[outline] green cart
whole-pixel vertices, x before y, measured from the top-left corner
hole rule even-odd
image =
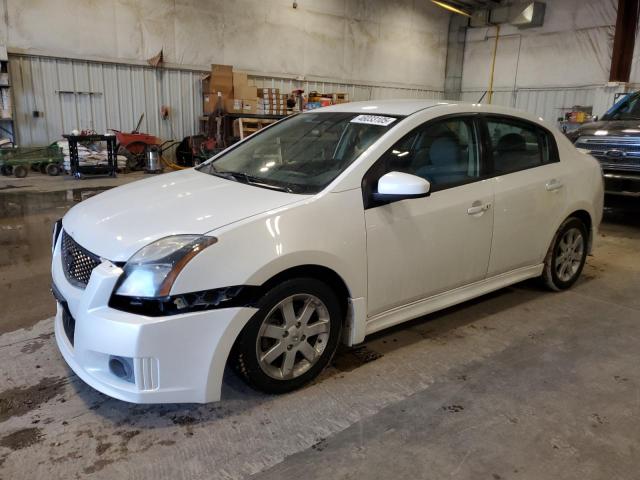
[[[55,142],[50,145],[43,147],[22,147],[0,148],[0,173],[5,176],[13,175],[18,178],[22,178],[27,176],[30,170],[36,171],[53,176],[57,176],[61,173],[64,158],[62,150]]]

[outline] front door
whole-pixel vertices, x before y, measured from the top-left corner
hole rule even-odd
[[[449,118],[442,120],[429,122],[409,133],[380,158],[364,177],[363,188],[367,241],[368,273],[368,312],[369,316],[486,278],[490,254],[493,224],[493,180],[484,178],[476,122],[473,118]],[[392,170],[421,176],[431,183],[431,195],[424,198],[408,199],[386,204],[377,204],[370,200],[370,193],[377,188],[377,179]]]

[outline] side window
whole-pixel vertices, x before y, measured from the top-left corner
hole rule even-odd
[[[492,152],[494,173],[499,175],[535,167],[553,161],[551,141],[548,133],[535,125],[508,119],[498,119],[492,118],[487,120]]]
[[[473,124],[470,119],[450,119],[427,124],[417,128],[394,145],[380,160],[384,167],[376,173],[383,174],[392,171],[399,171],[419,176],[428,180],[432,186],[432,191],[468,182],[479,177],[480,171],[478,148]]]

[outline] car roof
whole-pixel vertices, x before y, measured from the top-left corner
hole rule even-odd
[[[351,113],[407,116],[426,109],[434,109],[434,115],[445,115],[451,113],[478,112],[493,113],[518,117],[539,123],[545,123],[542,118],[530,114],[521,110],[496,105],[440,100],[414,99],[398,99],[394,100],[374,100],[339,104],[312,110],[310,112],[346,112]]]

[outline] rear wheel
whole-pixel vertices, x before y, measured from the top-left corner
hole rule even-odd
[[[571,216],[561,225],[547,254],[542,277],[546,285],[551,289],[557,291],[570,288],[578,279],[583,269],[586,260],[588,244],[588,235],[586,225],[579,219]]]
[[[341,332],[343,314],[338,297],[332,289],[321,281],[311,278],[296,278],[284,282],[271,289],[259,302],[258,311],[247,324],[236,345],[234,351],[236,369],[253,388],[269,393],[284,393],[298,388],[315,378],[329,362],[336,351]]]
[[[22,178],[26,177],[28,173],[28,169],[23,165],[16,165],[13,169],[13,175],[18,178]]]
[[[51,163],[46,166],[46,173],[51,176],[58,176],[60,173],[60,168],[59,164]]]

